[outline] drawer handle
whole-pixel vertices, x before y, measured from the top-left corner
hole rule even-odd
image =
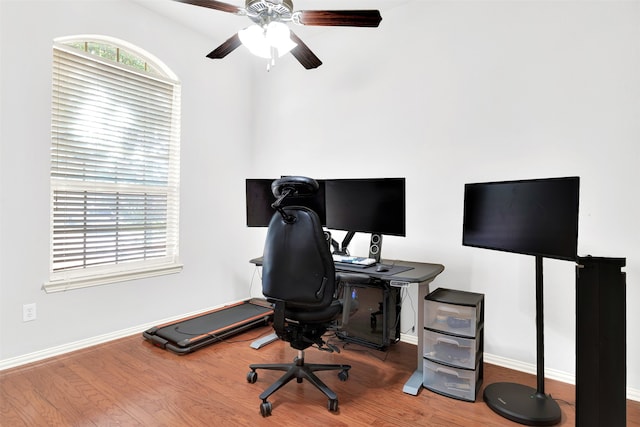
[[[438,337],[436,341],[436,343],[443,343],[453,345],[460,347],[459,343],[456,340],[448,338]]]
[[[447,315],[458,314],[460,314],[460,311],[455,308],[451,307],[440,306],[437,311],[440,313]]]
[[[459,377],[459,376],[457,372],[450,369],[449,369],[438,367],[437,369],[436,367],[436,372],[439,372],[447,374],[457,376],[455,377]]]

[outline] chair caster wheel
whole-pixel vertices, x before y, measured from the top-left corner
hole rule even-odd
[[[272,411],[272,405],[271,403],[267,401],[263,401],[260,406],[260,410],[261,414],[263,417],[267,417],[271,415]]]
[[[348,377],[349,379],[349,374],[348,370],[343,370],[338,373],[338,377],[340,380],[341,381],[347,381]]]
[[[338,410],[338,399],[329,399],[328,402],[328,410],[331,412],[337,412]]]
[[[247,382],[251,383],[252,384],[256,382],[257,380],[258,375],[257,372],[253,371],[249,371],[247,375]]]

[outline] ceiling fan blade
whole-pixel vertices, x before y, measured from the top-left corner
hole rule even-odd
[[[234,50],[242,44],[237,33],[231,37],[207,55],[208,58],[215,59],[220,59],[225,57]]]
[[[322,26],[343,26],[366,27],[378,27],[379,23],[381,22],[382,18],[378,10],[354,10],[332,11],[317,11],[313,10],[305,11],[304,10],[293,13],[296,17],[295,21],[303,25]]]
[[[204,7],[221,11],[230,13],[239,14],[245,14],[245,9],[231,4],[214,0],[173,0],[175,1],[188,4]]]
[[[322,61],[311,51],[307,45],[303,43],[301,39],[291,31],[290,36],[291,40],[298,45],[289,52],[307,69],[313,69],[318,67],[322,65]]]

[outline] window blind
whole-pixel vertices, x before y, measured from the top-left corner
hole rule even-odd
[[[53,69],[51,172],[52,203],[51,274],[45,290],[59,290],[125,280],[179,270],[178,250],[179,162],[179,113],[180,85],[173,80],[151,75],[67,46],[55,44],[54,48]]]

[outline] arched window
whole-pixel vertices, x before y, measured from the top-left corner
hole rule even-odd
[[[176,272],[181,269],[178,254],[180,93],[180,84],[176,76],[163,64],[141,49],[122,41],[102,36],[82,36],[56,39],[53,46],[53,81],[51,143],[51,243],[50,280],[44,285],[45,291],[57,291]]]

